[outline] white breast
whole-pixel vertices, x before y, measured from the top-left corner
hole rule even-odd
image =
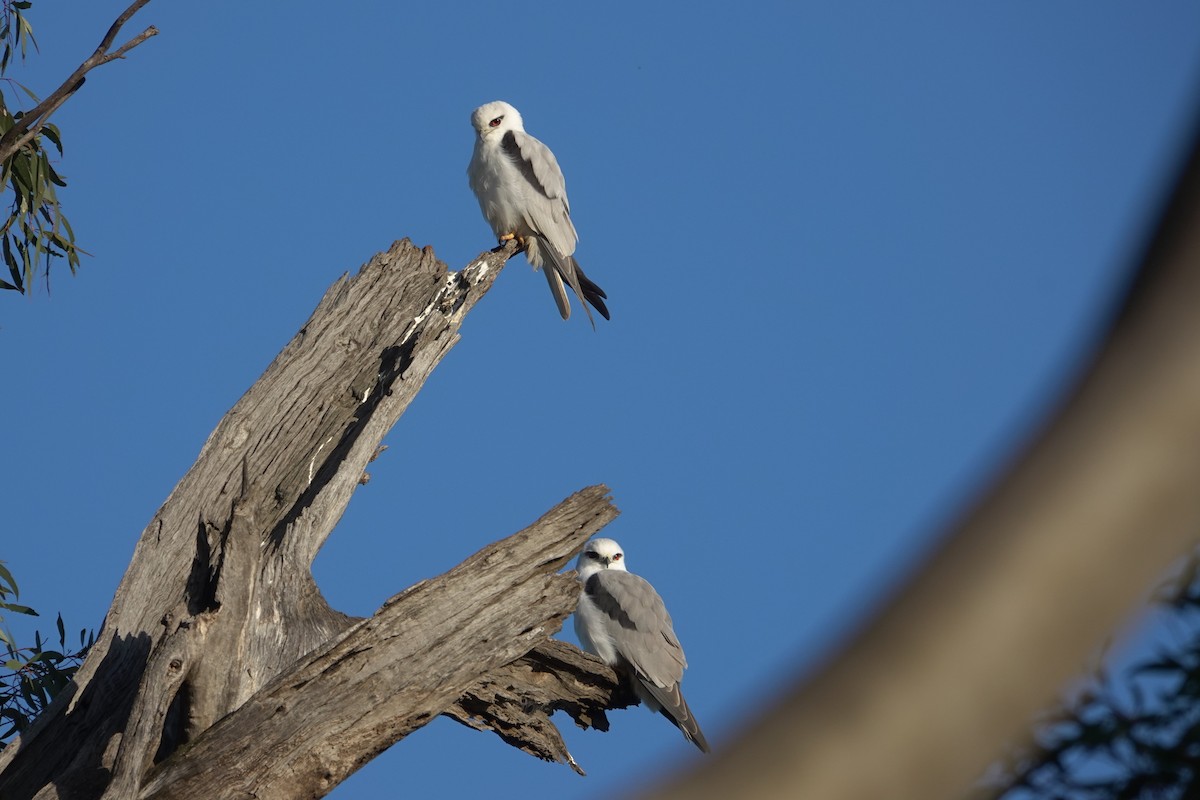
[[[468,172],[471,187],[477,198],[484,216],[497,236],[515,232],[522,235],[529,233],[522,214],[523,195],[522,190],[527,182],[510,160],[494,143],[477,142]]]
[[[574,615],[574,623],[576,634],[584,650],[599,656],[608,666],[615,666],[618,662],[618,650],[608,629],[609,621],[586,594],[582,593]]]

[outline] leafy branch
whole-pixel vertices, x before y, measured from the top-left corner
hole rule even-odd
[[[37,104],[31,110],[11,112],[4,97],[0,94],[0,186],[12,190],[13,198],[8,219],[0,225],[0,255],[8,269],[10,280],[0,279],[0,289],[24,292],[31,283],[39,264],[44,263],[47,280],[53,258],[65,258],[73,274],[79,266],[79,255],[87,253],[76,245],[75,235],[59,204],[55,188],[67,186],[65,180],[51,165],[48,150],[52,146],[61,157],[63,149],[60,131],[48,119],[84,84],[86,74],[96,67],[124,57],[127,52],[158,32],[153,25],[114,50],[113,46],[122,28],[149,0],[136,0],[112,24],[94,53],[79,66],[53,93],[40,101],[32,91],[16,82],[11,82]],[[25,13],[33,4],[28,0],[3,0],[0,11],[0,76],[4,76],[15,53],[24,61],[30,44],[37,49],[32,27]]]
[[[30,143],[46,123],[51,114],[64,104],[84,84],[86,74],[97,67],[123,57],[130,50],[158,33],[157,27],[151,26],[114,51],[110,50],[121,29],[149,0],[135,0],[112,24],[94,53],[81,64],[58,88],[31,110],[25,114],[0,137],[0,162],[5,162],[24,146]],[[17,10],[30,7],[28,2],[14,2],[10,5]],[[15,30],[20,31],[20,25]]]
[[[56,619],[59,649],[49,649],[37,631],[33,647],[18,647],[13,637],[2,624],[4,615],[0,614],[0,643],[4,645],[5,655],[0,667],[0,749],[4,748],[6,741],[25,730],[72,678],[94,641],[94,632],[80,631],[78,649],[68,652],[65,626],[60,614]],[[38,613],[31,608],[14,602],[19,596],[18,586],[10,571],[0,562],[0,611],[34,616]]]

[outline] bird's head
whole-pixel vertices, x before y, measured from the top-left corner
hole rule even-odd
[[[503,101],[494,101],[478,107],[472,114],[471,122],[481,141],[495,135],[497,142],[508,130],[523,131],[523,122],[520,114],[513,106]]]
[[[597,538],[589,541],[580,555],[577,564],[577,569],[581,580],[585,580],[596,572],[607,569],[623,571],[627,571],[623,551],[618,543],[612,539],[602,538]]]

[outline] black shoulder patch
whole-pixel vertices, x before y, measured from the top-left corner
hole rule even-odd
[[[528,181],[532,185],[542,194],[549,199],[546,189],[536,175],[530,162],[523,157],[513,131],[509,130],[504,135],[501,141],[501,149]]]
[[[601,584],[599,573],[592,575],[585,584],[584,588],[587,595],[604,614],[616,622],[622,627],[629,630],[638,630],[634,622],[613,596]]]

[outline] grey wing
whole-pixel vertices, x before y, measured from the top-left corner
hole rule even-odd
[[[605,616],[610,635],[620,654],[639,673],[657,686],[667,687],[680,683],[686,663],[684,652],[674,633],[671,619],[661,598],[651,585],[641,577],[619,570],[604,570],[593,575],[585,586],[585,591]]]
[[[609,634],[618,652],[634,671],[637,693],[652,709],[661,711],[692,742],[703,752],[709,752],[709,746],[699,725],[681,693],[680,684],[686,661],[683,650],[674,633],[671,620],[659,595],[647,581],[635,575],[622,571],[604,570],[593,575],[585,585],[585,592],[603,614]]]
[[[553,245],[559,255],[563,257],[571,256],[574,252],[578,237],[570,217],[570,211],[565,188],[565,180],[555,157],[548,147],[535,138],[521,131],[507,131],[501,142],[501,147],[528,182],[532,190],[526,193],[522,211],[531,230],[540,235]]]

